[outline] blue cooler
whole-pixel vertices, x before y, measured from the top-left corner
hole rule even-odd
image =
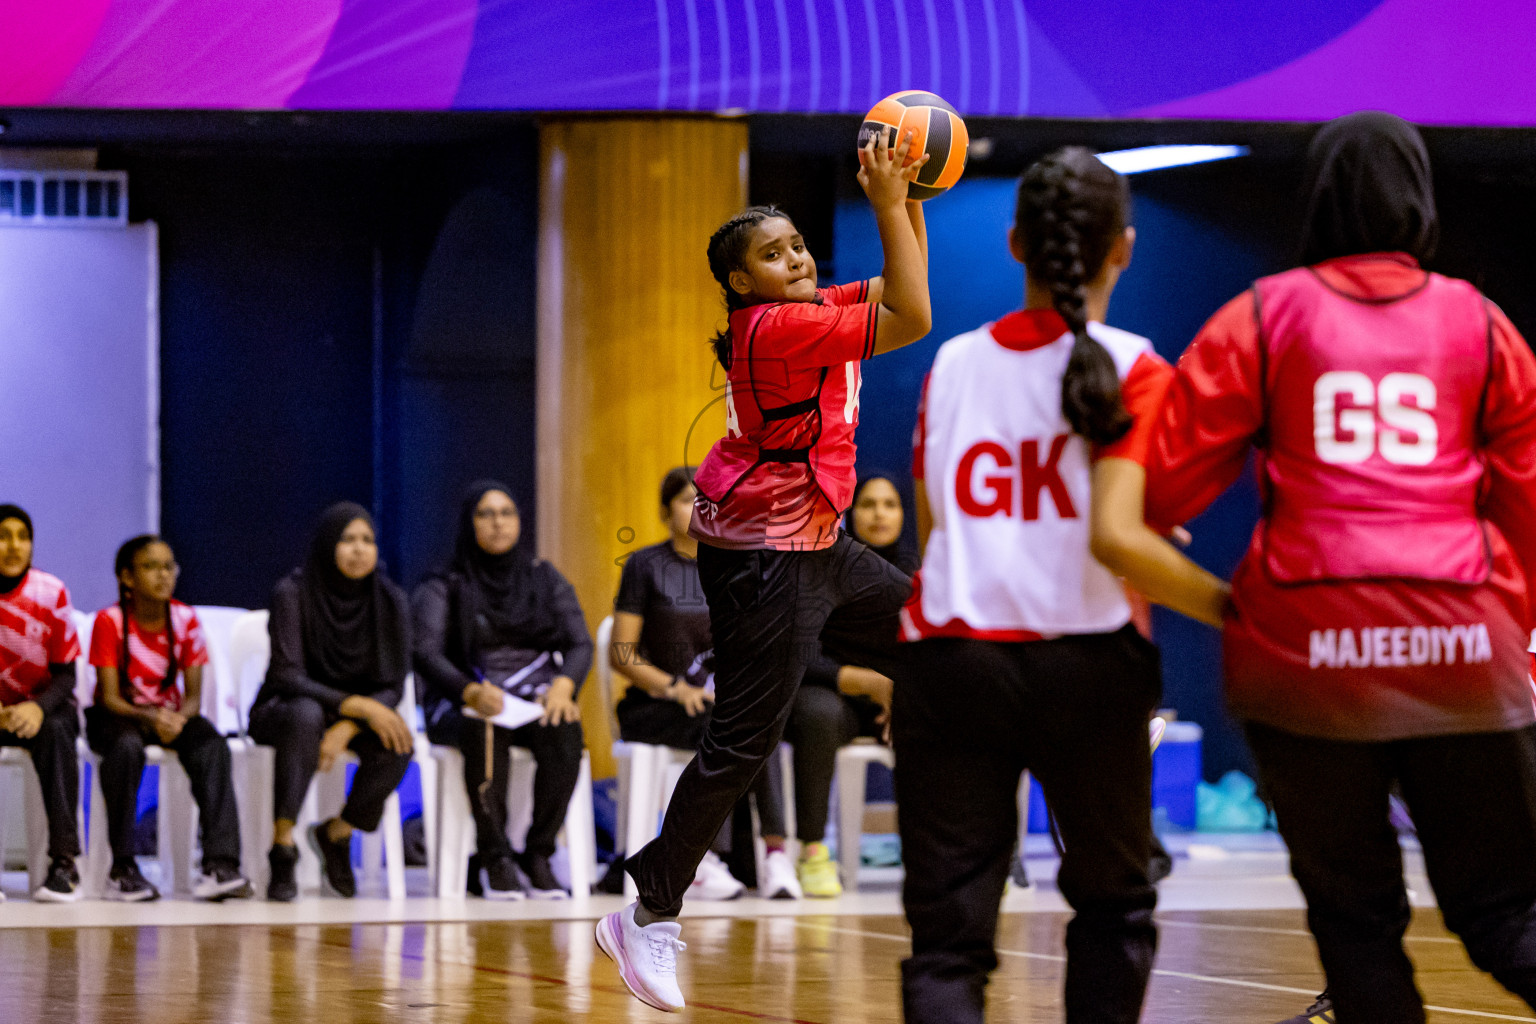
[[[1197,788],[1202,776],[1201,748],[1203,737],[1202,727],[1195,722],[1173,721],[1168,724],[1163,740],[1153,757],[1152,798],[1155,818],[1179,829],[1195,830],[1197,816]]]

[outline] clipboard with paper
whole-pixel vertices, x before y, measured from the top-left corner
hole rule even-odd
[[[484,716],[472,707],[465,706],[462,711],[465,717],[489,722],[494,725],[509,729],[516,729],[541,718],[545,709],[541,704],[514,696],[508,691],[525,678],[549,662],[551,656],[549,652],[545,652],[527,666],[498,684],[498,688],[503,690],[503,707],[501,712],[491,717]]]

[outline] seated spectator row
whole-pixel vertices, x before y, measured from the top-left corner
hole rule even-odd
[[[461,750],[478,851],[470,865],[469,890],[494,899],[565,897],[550,860],[581,771],[584,740],[576,698],[593,660],[593,644],[573,588],[557,569],[529,552],[510,487],[488,479],[468,489],[458,518],[452,559],[407,597],[380,565],[374,523],[361,505],[339,503],[322,514],[304,563],[274,587],[268,623],[271,658],[248,715],[250,740],[275,750],[267,898],[284,902],[298,897],[298,841],[307,841],[321,863],[324,890],[345,898],[355,894],[351,833],[373,831],[411,762],[417,725],[398,709],[413,669],[428,741]],[[32,564],[34,525],[23,508],[0,504],[0,744],[28,750],[42,787],[50,865],[34,899],[68,903],[81,895],[79,822],[81,715],[76,698],[76,659],[87,657],[97,679],[83,716],[85,741],[97,760],[111,854],[105,898],[135,902],[159,897],[134,858],[135,809],[149,749],[172,750],[189,778],[200,821],[203,871],[191,891],[200,899],[221,900],[255,895],[241,861],[241,823],[229,742],[200,710],[209,649],[197,612],[173,597],[180,569],[166,540],[146,534],[123,543],[113,565],[119,601],[96,614],[84,652],[65,584]],[[690,471],[679,467],[662,482],[661,512],[670,540],[634,553],[624,568],[616,608],[610,663],[630,685],[617,710],[623,740],[691,749],[698,741],[713,700],[709,623],[687,530],[694,496]],[[767,771],[752,792],[768,854],[759,891],[782,898],[835,895],[841,888],[823,842],[835,749],[856,735],[878,733],[889,705],[889,681],[863,669],[821,661],[808,676],[786,736],[794,744],[796,832],[803,849],[798,866],[788,861],[781,778]],[[889,479],[861,482],[850,526],[887,557],[900,558],[901,504]],[[310,782],[348,752],[358,763],[342,812],[295,834]],[[529,750],[535,762],[531,822],[520,854],[508,840],[506,800],[513,746]],[[744,889],[713,856],[698,871],[695,898],[733,898]]]

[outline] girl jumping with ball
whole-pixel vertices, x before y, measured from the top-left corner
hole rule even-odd
[[[716,658],[716,702],[697,754],[682,773],[658,836],[626,865],[638,885],[639,901],[598,921],[597,939],[637,998],[661,1010],[678,1011],[685,1005],[676,980],[676,955],[684,948],[676,918],[698,865],[724,822],[779,742],[807,665],[823,647],[866,665],[894,644],[897,614],[910,589],[907,577],[871,550],[841,532],[839,523],[853,496],[861,360],[917,342],[931,327],[925,228],[920,204],[906,197],[927,156],[907,160],[913,137],[909,133],[894,144],[882,133],[861,149],[858,179],[873,207],[884,252],[883,276],[819,290],[815,263],[791,220],[775,207],[751,207],[716,230],[707,248],[711,270],[724,291],[730,320],[713,347],[727,374],[727,430],[696,473],[697,500],[690,532],[699,542],[697,565],[709,608]]]

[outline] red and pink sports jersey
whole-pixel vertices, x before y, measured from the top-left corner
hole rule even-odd
[[[820,302],[793,302],[757,305],[730,314],[732,360],[727,375],[727,432],[704,459],[696,475],[697,498],[690,533],[705,544],[728,549],[817,550],[830,546],[837,538],[842,515],[851,503],[854,485],[861,361],[874,353],[878,305],[866,301],[870,282],[862,281],[818,291]]]
[[[129,665],[127,673],[130,702],[140,706],[153,706],[180,710],[183,698],[182,689],[175,680],[166,681],[170,665],[170,641],[165,631],[146,633],[130,615],[128,646]],[[176,644],[176,663],[179,670],[207,664],[209,659],[203,630],[194,609],[173,599],[168,606]],[[122,609],[115,605],[97,612],[91,638],[90,662],[93,666],[122,668]]]
[[[933,523],[912,595],[902,613],[902,638],[912,640],[946,636],[1015,643],[1053,636],[1113,631],[1133,618],[1123,584],[1091,556],[1089,544],[1092,463],[1108,456],[1144,463],[1160,402],[1173,372],[1144,338],[1094,322],[1087,328],[1114,361],[1133,428],[1121,440],[1097,450],[1072,431],[1061,408],[1061,382],[1075,341],[1064,320],[1052,310],[1025,310],[944,342],[925,384],[914,439],[913,475],[926,494]]]
[[[49,684],[51,664],[66,664],[79,657],[80,649],[67,590],[60,579],[32,567],[18,586],[9,593],[0,594],[0,704],[9,705],[32,699]]]
[[[1147,520],[1175,524],[1199,512],[1241,473],[1250,447],[1257,447],[1264,513],[1234,578],[1233,610],[1223,631],[1228,697],[1238,715],[1303,734],[1364,741],[1517,728],[1533,722],[1527,649],[1532,621],[1527,582],[1536,566],[1536,357],[1502,313],[1466,283],[1427,273],[1403,253],[1345,257],[1262,280],[1208,321],[1179,363],[1148,467]]]

